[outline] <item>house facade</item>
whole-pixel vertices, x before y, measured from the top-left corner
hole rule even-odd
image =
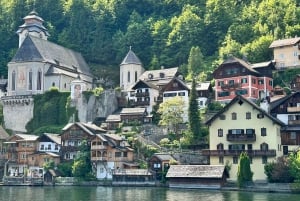
[[[264,173],[264,165],[268,162],[276,161],[276,158],[283,155],[283,151],[280,134],[280,129],[284,124],[266,112],[251,101],[241,96],[237,96],[219,112],[206,122],[206,124],[209,128],[209,150],[204,150],[202,154],[209,156],[210,160],[210,165],[220,165],[227,164],[231,166],[229,174],[229,180],[237,181],[237,177],[239,156],[242,152],[246,152],[250,158],[251,162],[251,171],[254,172],[253,180],[266,180],[266,176]]]
[[[130,148],[128,142],[122,137],[118,135],[114,134],[96,134],[91,141],[91,158],[93,169],[98,179],[112,179],[113,173],[117,170],[124,169],[127,163],[133,163],[133,149]]]
[[[284,70],[288,68],[298,68],[300,65],[300,37],[293,37],[295,38],[290,38],[277,40],[273,41],[269,47],[273,50],[273,56],[276,63],[276,69],[280,70]]]
[[[214,72],[213,75],[216,83],[215,88],[215,100],[220,102],[227,103],[231,101],[236,95],[241,95],[246,98],[252,100],[256,100],[266,98],[272,90],[273,88],[272,70],[275,68],[273,62],[266,62],[254,64],[250,64],[243,60],[233,57],[231,57],[220,65]]]
[[[147,123],[151,123],[152,121],[152,116],[147,112],[146,108],[142,108],[136,107],[134,108],[123,108],[120,113],[120,116],[121,122],[128,123],[126,124],[133,122],[137,122],[141,124]]]
[[[106,131],[97,126],[93,124],[84,123],[78,122],[74,122],[76,123],[70,123],[65,126],[62,130],[62,134],[60,134],[61,138],[61,160],[64,161],[70,161],[76,158],[79,150],[80,152],[80,147],[81,143],[85,140],[89,146],[91,144],[90,143],[95,134],[100,133],[105,133]]]
[[[278,101],[271,102],[271,108],[270,113],[275,117],[284,123],[284,125],[281,129],[281,141],[283,152],[284,155],[288,155],[289,153],[299,149],[300,143],[300,92],[298,91],[282,98],[277,100]]]

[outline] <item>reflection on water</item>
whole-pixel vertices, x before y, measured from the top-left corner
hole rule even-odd
[[[284,201],[300,201],[300,194],[263,193],[228,191],[222,191],[191,189],[170,189],[166,188],[134,187],[89,187],[67,186],[45,187],[21,187],[13,186],[9,187],[5,186],[0,186],[0,201],[68,201],[98,201],[102,200],[109,201],[148,201],[153,200],[157,201],[161,200],[172,201],[194,201],[198,200],[209,201]]]

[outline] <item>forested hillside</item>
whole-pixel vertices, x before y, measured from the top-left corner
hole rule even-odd
[[[45,21],[45,25],[49,30],[51,36],[49,40],[75,50],[82,53],[97,76],[118,80],[118,67],[130,46],[142,61],[146,69],[157,69],[161,66],[170,67],[179,66],[184,73],[188,73],[188,61],[192,47],[197,47],[197,54],[200,59],[197,72],[213,70],[217,63],[230,54],[240,57],[246,57],[251,62],[258,62],[272,59],[272,51],[268,48],[272,40],[289,37],[300,36],[300,8],[298,7],[300,0],[157,0],[0,0],[0,75],[7,77],[7,62],[13,57],[18,45],[18,38],[15,32],[23,22],[23,17],[33,10],[37,11]]]

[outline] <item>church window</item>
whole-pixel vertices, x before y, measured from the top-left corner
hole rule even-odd
[[[12,86],[11,88],[13,92],[14,90],[15,92],[16,86],[16,82],[15,84],[16,80],[16,73],[14,70],[12,73],[12,84],[11,82]]]
[[[41,70],[38,71],[37,82],[37,90],[41,90],[42,78],[42,74]]]
[[[28,86],[28,90],[32,90],[32,70],[30,70],[29,72],[28,79],[28,83],[29,81]]]
[[[130,82],[130,72],[128,70],[128,74],[127,81]]]
[[[65,82],[64,84],[64,88],[66,89],[67,88],[67,84]]]
[[[52,85],[52,87],[55,87],[55,82],[53,82]]]
[[[137,80],[137,71],[135,71],[135,83]]]

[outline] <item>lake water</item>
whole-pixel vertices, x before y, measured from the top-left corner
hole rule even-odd
[[[191,190],[181,189],[155,188],[145,187],[89,187],[67,186],[45,187],[4,186],[0,186],[0,201],[96,201],[100,200],[111,201],[157,201],[161,200],[172,201],[195,201],[199,200],[208,201],[300,201],[300,194],[265,193],[242,192],[234,191],[197,190],[195,189]]]

